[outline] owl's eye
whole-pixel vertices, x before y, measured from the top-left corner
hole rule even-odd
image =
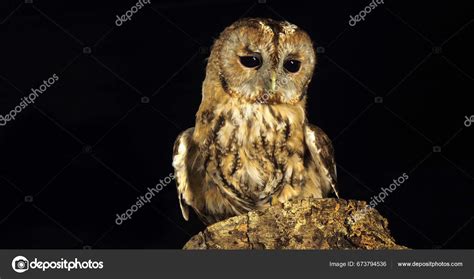
[[[284,65],[283,65],[285,69],[289,72],[294,73],[298,72],[301,66],[301,62],[297,60],[292,59],[288,59],[290,60],[285,61]]]
[[[240,59],[240,63],[244,66],[250,68],[255,68],[260,66],[262,62],[260,57],[256,55],[252,55],[254,56],[241,56]]]

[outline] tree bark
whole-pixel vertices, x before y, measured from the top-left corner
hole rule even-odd
[[[365,202],[360,201],[336,199],[308,199],[293,202],[289,202],[264,209],[250,212],[244,215],[236,216],[209,226],[205,230],[194,236],[186,243],[183,249],[408,249],[396,244],[388,229],[388,221],[384,218],[374,209],[368,208]]]

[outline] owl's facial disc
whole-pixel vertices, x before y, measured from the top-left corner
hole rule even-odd
[[[268,104],[281,103],[294,104],[300,101],[304,96],[313,72],[316,59],[312,43],[308,35],[297,27],[287,22],[281,22],[268,19],[247,19],[234,23],[223,32],[218,40],[219,71],[224,90],[232,96],[246,100],[246,102]]]

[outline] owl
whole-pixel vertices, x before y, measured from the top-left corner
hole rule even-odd
[[[205,79],[202,86],[202,100],[196,116],[195,127],[187,129],[179,135],[174,146],[173,164],[177,185],[179,203],[184,219],[189,220],[189,207],[191,207],[205,224],[211,224],[230,217],[290,200],[308,198],[322,198],[332,194],[338,197],[336,186],[336,169],[331,141],[321,129],[308,123],[305,112],[306,94],[316,63],[316,56],[312,42],[307,33],[289,22],[252,18],[239,20],[225,29],[214,43],[207,63]]]

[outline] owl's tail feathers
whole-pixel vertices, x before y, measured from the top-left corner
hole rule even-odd
[[[340,199],[340,197],[335,184],[336,183],[332,182],[331,185],[333,191],[337,199]]]
[[[332,157],[331,162],[329,165],[323,166],[323,168],[325,171],[326,178],[330,185],[333,193],[337,199],[340,199],[340,197],[336,186],[337,182],[337,169],[336,165],[334,161],[334,153],[332,150],[331,155]],[[333,171],[331,172],[330,170],[332,167]]]
[[[336,187],[337,175],[337,169],[334,157],[334,150],[331,141],[324,131],[320,128],[307,122],[307,124],[305,131],[305,137],[306,145],[310,152],[312,158],[319,171],[322,175],[322,177],[325,182],[326,187],[325,187],[327,191],[332,190],[336,197],[339,198],[339,194]],[[329,186],[331,187],[329,190]]]
[[[189,221],[189,206],[185,204],[183,204],[182,195],[178,193],[179,203],[181,210],[183,218],[187,221]]]
[[[192,135],[194,131],[194,128],[189,128],[180,134],[177,139],[174,145],[173,156],[173,162],[172,164],[175,170],[175,174],[177,186],[179,204],[181,209],[182,214],[185,220],[189,220],[189,202],[192,198],[192,192],[189,186],[189,182],[190,178],[188,174],[188,169],[187,165],[188,161],[188,152],[191,145]]]

